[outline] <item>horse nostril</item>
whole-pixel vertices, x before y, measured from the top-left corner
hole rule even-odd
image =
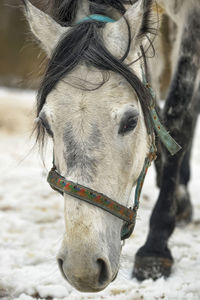
[[[66,279],[66,275],[65,275],[63,267],[64,261],[62,258],[58,258],[57,260],[60,271],[65,279]]]
[[[98,280],[100,285],[103,285],[108,281],[109,277],[108,270],[106,262],[102,259],[98,259],[97,262],[98,265],[100,270],[99,276]]]

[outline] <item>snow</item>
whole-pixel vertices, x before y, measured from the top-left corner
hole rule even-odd
[[[190,189],[194,206],[194,221],[185,228],[177,228],[170,240],[170,246],[175,259],[171,277],[166,280],[161,278],[155,282],[148,280],[141,283],[131,277],[135,253],[139,247],[143,245],[148,231],[149,217],[158,194],[158,190],[155,186],[155,173],[152,167],[147,177],[142,195],[139,215],[134,233],[124,246],[121,257],[121,266],[117,279],[102,292],[94,294],[84,294],[77,291],[66,282],[61,276],[56,263],[56,255],[61,242],[64,228],[63,207],[63,200],[61,196],[51,190],[46,182],[47,170],[51,165],[51,146],[47,151],[46,169],[42,164],[37,149],[32,149],[34,141],[30,136],[31,128],[27,127],[11,133],[4,128],[0,132],[0,147],[1,151],[0,160],[0,279],[0,299],[7,299],[27,300],[36,299],[58,299],[81,300],[87,299],[144,300],[172,299],[189,300],[200,300],[200,204],[198,197],[199,193],[200,147],[200,122],[196,134],[192,162],[192,177]],[[12,103],[14,108],[18,104],[19,108],[32,110],[35,93],[31,91],[21,91],[0,89],[0,103],[4,110],[1,114],[9,114],[9,110],[5,110],[7,102]],[[24,118],[22,113],[20,119]]]

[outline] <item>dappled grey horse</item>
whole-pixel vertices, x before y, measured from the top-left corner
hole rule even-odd
[[[189,1],[185,0],[158,0],[158,4],[164,8],[165,12],[175,25],[176,34],[172,33],[173,37],[172,45],[173,49],[171,57],[172,65],[172,78],[165,105],[162,114],[167,128],[178,143],[182,146],[182,150],[175,156],[169,156],[163,147],[160,154],[160,161],[158,169],[158,184],[160,188],[160,193],[151,217],[149,233],[145,245],[137,252],[135,262],[134,273],[138,279],[152,278],[156,279],[162,275],[168,276],[171,271],[171,267],[173,263],[173,258],[167,244],[169,238],[173,232],[176,222],[186,224],[192,220],[192,206],[188,189],[188,185],[190,178],[190,160],[193,137],[200,108],[200,84],[199,80],[200,58],[199,54],[200,44],[200,2],[196,0]],[[153,65],[154,71],[152,78],[152,84],[155,79],[156,71],[156,64],[160,63],[159,52]]]
[[[46,73],[38,93],[37,110],[37,139],[43,142],[45,133],[52,137],[54,146],[53,168],[49,175],[48,180],[51,186],[65,196],[65,233],[61,249],[58,255],[58,263],[63,276],[75,287],[81,291],[101,291],[117,276],[121,249],[121,239],[127,238],[133,230],[138,206],[139,197],[146,172],[150,163],[155,157],[155,138],[154,129],[173,155],[180,149],[180,148],[160,124],[155,108],[154,94],[148,83],[149,75],[145,57],[155,35],[155,22],[151,20],[152,1],[139,0],[130,5],[129,1],[94,1],[55,1],[55,10],[54,19],[36,8],[28,1],[24,0],[26,14],[31,29],[50,59],[48,64]],[[181,166],[190,146],[196,119],[195,111],[197,82],[198,60],[188,42],[191,32],[190,26],[196,26],[198,11],[196,6],[195,11],[194,23],[188,22],[185,35],[180,35],[181,52],[171,89],[164,111],[164,116],[167,127],[183,148],[178,154],[171,156],[164,149],[161,167],[162,176],[160,196],[152,215],[149,234],[145,246],[137,252],[134,273],[138,279],[150,277],[157,278],[159,274],[169,275],[173,259],[167,245],[167,241],[175,226],[176,208],[176,198],[181,204],[188,194],[186,187],[188,181],[182,182],[184,170]],[[137,184],[134,209],[129,209],[132,205],[131,196],[132,188]],[[183,15],[187,20],[192,13],[191,6],[188,15]],[[198,38],[194,41],[198,44]]]

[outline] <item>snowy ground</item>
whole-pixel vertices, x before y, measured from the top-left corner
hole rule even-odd
[[[190,189],[195,209],[194,221],[184,229],[177,228],[170,241],[170,245],[175,259],[172,275],[167,281],[162,278],[155,282],[149,280],[139,283],[131,277],[134,255],[137,250],[143,243],[147,234],[149,217],[158,192],[155,187],[154,172],[152,167],[145,184],[136,228],[134,233],[124,246],[121,258],[121,267],[117,279],[105,291],[95,294],[80,294],[63,280],[57,268],[55,257],[61,243],[64,225],[63,218],[63,204],[62,197],[53,192],[46,183],[47,170],[43,167],[37,151],[30,151],[34,141],[29,139],[34,93],[25,93],[0,89],[0,213],[0,298],[7,299],[30,300],[35,298],[48,299],[67,299],[71,300],[94,299],[138,300],[165,299],[200,300],[200,203],[199,199],[200,143],[200,123],[198,127],[192,160],[193,174]],[[51,155],[49,155],[48,167],[50,167]]]

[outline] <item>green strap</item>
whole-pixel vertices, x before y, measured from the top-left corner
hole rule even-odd
[[[174,155],[181,150],[182,147],[176,142],[165,128],[161,123],[159,119],[159,117],[154,107],[152,107],[148,110],[150,111],[151,118],[153,122],[154,128],[158,135],[160,139],[171,155]]]
[[[143,82],[143,83],[150,92],[152,96],[152,100],[148,107],[149,109],[150,116],[155,130],[157,133],[161,141],[170,153],[172,155],[174,155],[182,149],[182,148],[172,137],[166,129],[161,123],[158,115],[155,108],[155,93],[148,82],[147,82],[146,78],[142,65],[141,66]]]
[[[98,14],[92,14],[94,15],[89,15],[89,16],[84,18],[80,20],[77,24],[79,24],[89,21],[96,21],[104,23],[113,23],[116,21],[114,20],[109,17]]]
[[[139,201],[145,178],[148,170],[152,162],[152,161],[156,159],[156,147],[152,144],[150,152],[145,161],[143,168],[137,181],[137,184],[135,192],[135,200],[134,204],[133,211],[135,211],[135,215],[137,216],[137,212],[139,207]],[[136,221],[134,224],[129,223],[125,223],[122,228],[121,234],[121,238],[122,240],[126,239],[130,237],[134,229]]]
[[[139,177],[137,183],[135,194],[135,199],[134,208],[139,208],[139,201],[142,189],[147,172],[152,162],[152,161],[156,159],[156,150],[155,146],[152,145],[150,151],[149,155],[146,157],[144,165]]]

